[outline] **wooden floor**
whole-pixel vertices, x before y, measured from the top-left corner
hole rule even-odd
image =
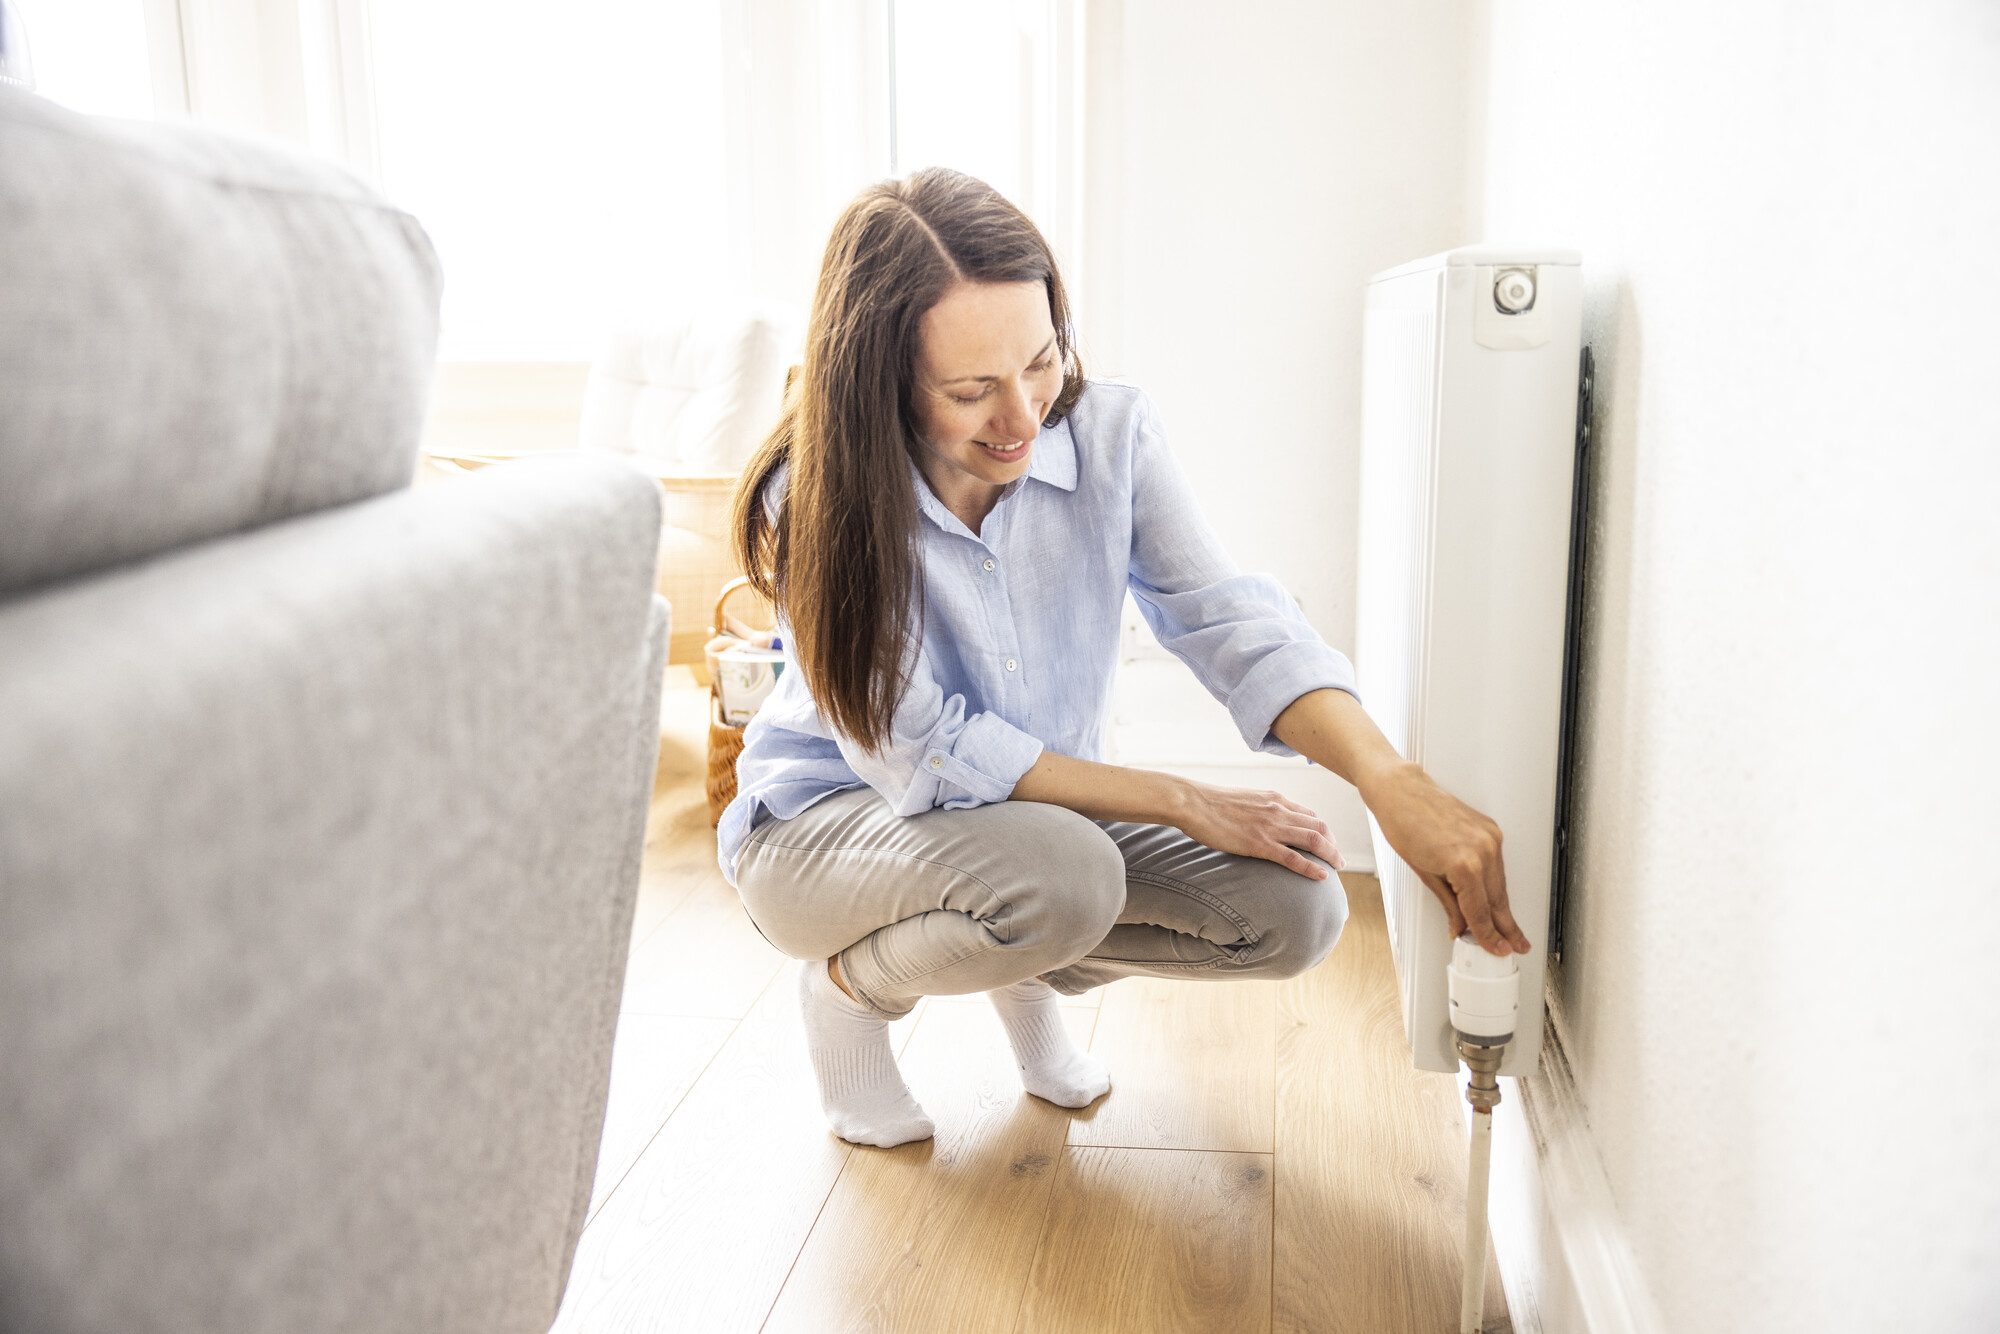
[[[681,673],[663,711],[663,746],[596,1185],[556,1332],[1020,1332],[1289,1331],[1436,1334],[1456,1330],[1465,1125],[1451,1078],[1412,1070],[1401,1034],[1379,895],[1371,877],[1345,876],[1353,917],[1331,959],[1288,983],[1171,983],[1132,979],[1065,1004],[1075,1036],[1108,1062],[1115,1088],[1093,1108],[1072,1114],[1023,1094],[998,1020],[982,998],[928,998],[894,1030],[906,1079],[939,1128],[934,1140],[889,1151],[851,1147],[828,1133],[818,1111],[786,961],[760,938],[718,872],[700,784],[704,696]],[[1487,1331],[1510,1329],[1496,1280],[1488,1279]]]

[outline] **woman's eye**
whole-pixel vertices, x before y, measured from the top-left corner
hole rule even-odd
[[[957,395],[952,395],[953,400],[959,404],[968,406],[975,405],[985,399],[986,395],[984,392],[978,395],[969,397]]]

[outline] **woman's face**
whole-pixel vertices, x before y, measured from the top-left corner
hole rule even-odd
[[[972,480],[998,486],[1014,481],[1027,471],[1042,419],[1059,393],[1063,378],[1045,286],[1040,282],[1002,283],[961,282],[925,314],[921,324],[915,405],[933,458],[950,476],[933,480],[961,484]]]

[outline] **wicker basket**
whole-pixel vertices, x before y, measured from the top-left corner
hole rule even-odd
[[[722,711],[719,687],[711,671],[711,697],[707,747],[707,768],[705,787],[712,827],[717,824],[723,811],[734,798],[737,790],[736,763],[744,745],[744,728],[728,724]],[[718,597],[709,631],[711,638],[725,635],[725,604],[732,595],[751,585],[748,577],[738,576],[725,584]]]
[[[707,750],[707,771],[705,786],[712,827],[718,824],[723,811],[735,797],[737,788],[736,762],[743,748],[744,728],[729,726],[722,718],[720,700],[712,691]]]

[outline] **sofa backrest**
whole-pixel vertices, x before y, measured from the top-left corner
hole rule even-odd
[[[582,447],[640,455],[689,475],[735,475],[777,422],[782,408],[786,372],[797,356],[803,323],[791,311],[770,304],[706,310],[644,330],[616,333],[592,367],[587,384],[581,431]]]
[[[344,170],[271,144],[192,126],[84,118],[33,95],[0,86],[0,597],[234,531],[388,491],[409,482],[433,367],[441,279],[434,251],[417,223]]]

